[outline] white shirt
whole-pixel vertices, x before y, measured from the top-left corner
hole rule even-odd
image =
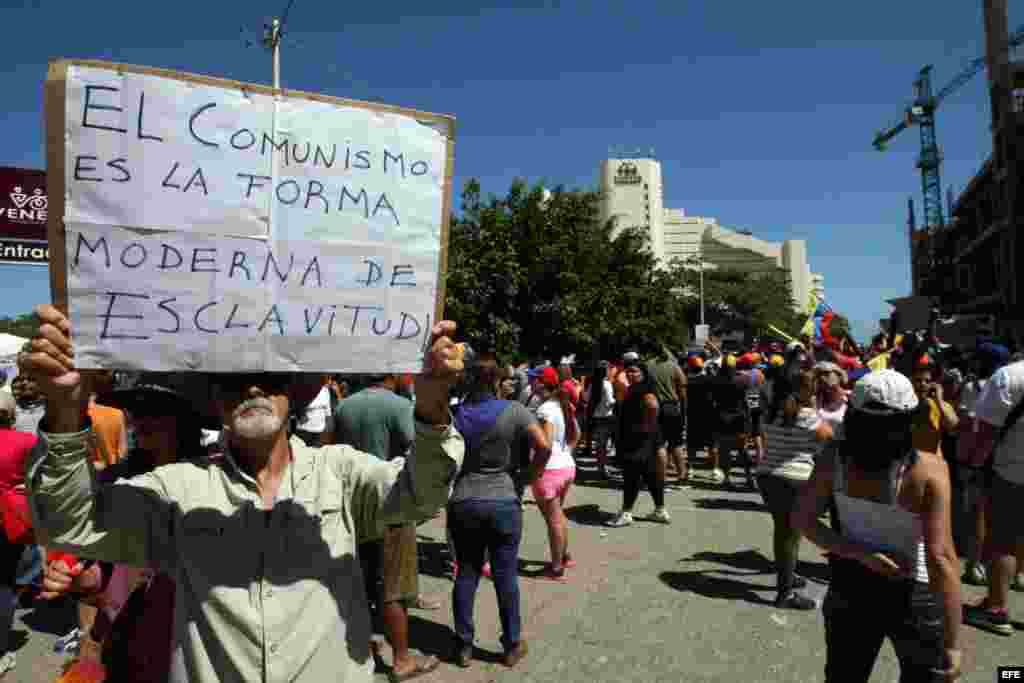
[[[961,417],[973,418],[976,417],[976,409],[977,403],[987,383],[986,379],[981,379],[976,381],[966,382],[962,386],[959,398],[958,409]]]
[[[306,432],[315,433],[322,433],[327,431],[331,410],[329,388],[325,385],[308,406],[301,420],[299,421],[298,428]]]
[[[551,454],[545,469],[549,470],[566,468],[576,466],[573,458],[571,449],[566,444],[566,427],[560,404],[554,400],[548,400],[541,404],[537,410],[538,420],[543,424],[550,424],[553,428],[553,434],[551,442]]]
[[[1024,399],[1024,362],[1018,362],[1003,367],[995,372],[984,388],[976,404],[976,417],[998,428],[1004,425],[1015,405]],[[994,468],[997,474],[1011,483],[1024,484],[1024,415],[1011,428],[1009,432],[996,449],[994,460]]]

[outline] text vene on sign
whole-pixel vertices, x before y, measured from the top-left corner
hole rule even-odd
[[[80,61],[58,61],[51,65],[46,92],[51,237],[53,288],[58,305],[66,305],[75,327],[76,361],[80,366],[214,371],[277,370],[360,372],[419,372],[431,325],[442,315],[455,120],[446,116],[148,68]]]
[[[46,174],[40,170],[8,167],[0,167],[0,238],[22,240],[45,241],[48,212],[48,200],[46,192]]]

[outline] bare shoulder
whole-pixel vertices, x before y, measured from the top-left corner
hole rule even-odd
[[[918,499],[923,503],[927,495],[933,494],[938,491],[949,491],[950,483],[950,474],[948,464],[939,454],[922,451],[918,451],[918,459],[909,474],[909,482]]]

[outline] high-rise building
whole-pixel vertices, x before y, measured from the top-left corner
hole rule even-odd
[[[664,265],[678,259],[695,268],[702,267],[706,269],[725,268],[755,274],[781,269],[789,276],[794,304],[801,311],[806,308],[812,294],[824,299],[824,276],[810,271],[804,240],[787,240],[780,243],[769,242],[755,238],[750,231],[730,229],[720,226],[715,218],[687,216],[683,209],[664,208],[661,166],[657,160],[647,159],[608,159],[601,162],[602,220],[615,220],[614,229],[639,228],[649,236],[652,253]]]
[[[664,214],[661,172],[660,163],[653,159],[645,158],[630,159],[611,159],[602,161],[600,185],[603,198],[601,217],[603,222],[614,218],[616,230],[639,228],[648,235],[652,252],[660,260],[664,259],[663,244],[663,224]]]

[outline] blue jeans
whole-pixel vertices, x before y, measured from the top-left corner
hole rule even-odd
[[[503,634],[501,641],[507,651],[520,641],[521,628],[520,601],[518,579],[518,553],[522,535],[522,508],[517,499],[488,500],[478,499],[467,499],[448,505],[448,518],[458,564],[458,571],[453,590],[453,609],[456,636],[463,644],[471,644],[474,640],[473,608],[486,552],[490,560]]]

